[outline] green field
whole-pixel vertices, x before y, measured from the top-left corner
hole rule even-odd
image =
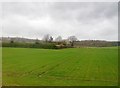
[[[118,82],[118,51],[117,47],[108,47],[106,48],[77,48],[63,49],[57,50],[47,49],[19,48],[3,48],[2,54],[3,56],[3,60],[2,58],[3,64],[3,69],[2,73],[3,77],[3,86],[6,85],[18,86],[23,85],[27,85],[32,86],[30,85],[43,86],[116,86]]]

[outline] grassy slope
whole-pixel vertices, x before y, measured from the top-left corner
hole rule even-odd
[[[117,85],[118,73],[118,68],[117,70],[118,64],[116,63],[118,63],[117,59],[118,57],[117,48],[80,48],[56,50],[38,49],[33,49],[15,48],[3,48],[3,85],[44,85],[65,85],[69,86],[74,85],[80,86],[78,85],[85,86],[83,85],[87,86],[92,85],[90,86],[101,85]]]

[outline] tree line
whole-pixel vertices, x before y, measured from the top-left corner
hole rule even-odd
[[[44,36],[42,40],[46,42],[52,42],[53,41],[53,37],[48,34],[44,35]],[[66,39],[69,41],[74,42],[72,41],[77,41],[78,40],[76,36],[70,36]],[[57,39],[56,37],[54,41],[58,42],[62,41],[62,37],[60,36],[57,37]]]
[[[30,48],[37,48],[52,49],[57,49],[68,48],[72,48],[74,45],[74,41],[77,41],[77,38],[74,36],[69,36],[67,40],[68,42],[69,40],[69,44],[65,43],[67,42],[63,40],[61,36],[56,37],[58,38],[53,39],[53,37],[51,35],[48,34],[44,35],[44,36],[42,40],[44,42],[40,42],[39,38],[38,40],[37,38],[34,43],[30,43],[20,42],[15,42],[13,38],[12,37],[9,43],[5,42],[2,42],[2,47],[15,47]]]
[[[117,42],[104,41],[100,40],[88,40],[80,41],[75,37],[77,36],[70,36],[66,39],[62,39],[62,38],[63,37],[59,36],[55,38],[54,39],[51,35],[47,34],[43,36],[42,40],[36,39],[32,40],[32,42],[25,42],[29,40],[31,41],[31,39],[26,39],[25,41],[25,38],[18,38],[18,39],[16,38],[8,38],[10,39],[7,39],[11,41],[7,42],[2,41],[2,47],[15,47],[30,48],[37,48],[52,49],[59,49],[66,48],[81,47],[107,47],[118,46],[120,45],[119,42],[115,41]],[[20,39],[24,39],[23,40],[22,42],[18,42],[21,41]],[[15,40],[17,39],[17,41]]]

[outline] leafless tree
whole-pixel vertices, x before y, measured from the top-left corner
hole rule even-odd
[[[77,38],[75,36],[72,36],[68,37],[68,40],[72,42],[75,41],[77,41]]]
[[[53,37],[48,34],[46,34],[45,36],[44,34],[43,40],[46,42],[52,42],[53,41]]]
[[[62,37],[60,36],[59,36],[54,40],[58,42],[62,41]]]
[[[48,42],[50,37],[49,33],[48,35],[47,33],[45,36],[44,34],[43,41]]]
[[[50,35],[49,42],[52,42],[53,41],[53,37],[51,36]]]
[[[74,42],[78,40],[77,39],[76,36],[69,36],[68,39],[71,43],[71,46],[74,46]]]

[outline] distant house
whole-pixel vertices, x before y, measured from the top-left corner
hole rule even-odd
[[[67,45],[70,45],[71,44],[69,40],[67,38],[65,41]]]

